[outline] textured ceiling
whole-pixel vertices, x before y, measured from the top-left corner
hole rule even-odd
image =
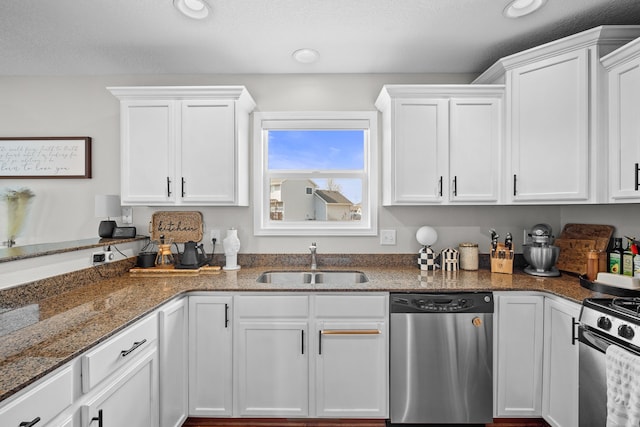
[[[640,0],[550,0],[538,13],[515,20],[504,19],[502,11],[509,0],[208,0],[213,13],[204,21],[194,21],[182,16],[173,8],[172,0],[0,0],[0,75],[36,75],[256,73],[479,73],[499,58],[536,45],[603,24],[640,24]],[[314,64],[299,64],[292,60],[291,53],[302,46],[320,51],[320,60]]]

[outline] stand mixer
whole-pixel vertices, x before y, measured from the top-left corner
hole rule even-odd
[[[533,226],[529,234],[529,239],[523,246],[523,255],[526,261],[529,265],[524,269],[525,273],[536,276],[551,277],[558,276],[561,274],[555,266],[559,255],[560,248],[552,245],[553,238],[551,226],[547,224],[538,224]]]

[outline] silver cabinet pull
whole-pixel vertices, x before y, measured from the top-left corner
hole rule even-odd
[[[122,358],[127,356],[145,343],[148,340],[144,339],[143,340],[136,342],[133,343],[132,347],[127,350],[122,350],[120,354]]]

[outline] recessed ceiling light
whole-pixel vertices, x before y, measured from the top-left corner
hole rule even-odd
[[[292,55],[295,60],[301,63],[308,64],[316,62],[319,58],[319,54],[316,50],[307,48],[297,49],[299,50],[294,51]]]
[[[195,19],[202,19],[206,18],[209,14],[209,7],[207,3],[203,0],[173,0],[174,6],[184,15],[190,18]]]
[[[547,0],[512,0],[505,8],[503,12],[504,16],[511,18],[518,18],[532,13],[538,10],[545,4]]]

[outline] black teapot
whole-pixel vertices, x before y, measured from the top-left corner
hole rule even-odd
[[[192,241],[187,241],[189,242],[184,243],[184,247],[183,252],[179,254],[179,262],[176,266],[176,268],[191,269],[196,269],[206,264],[209,260],[206,256],[203,244],[198,244]]]

